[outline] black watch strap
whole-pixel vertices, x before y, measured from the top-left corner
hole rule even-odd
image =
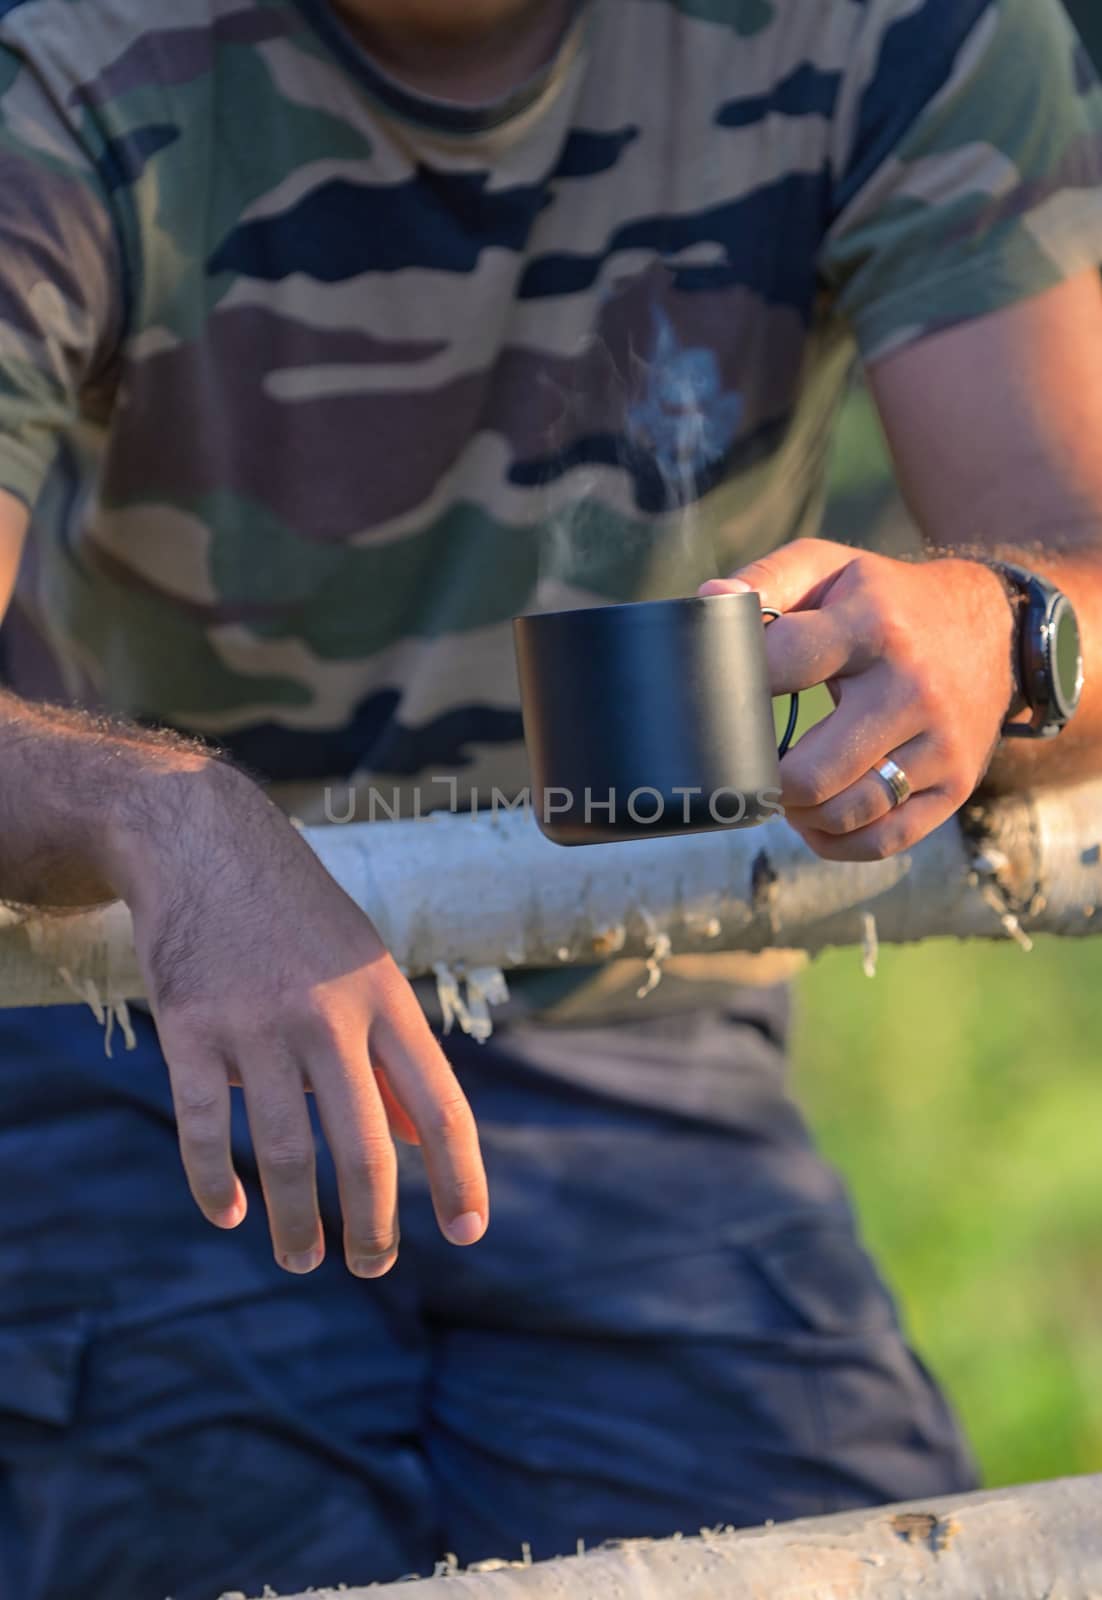
[[[1014,617],[1011,664],[1012,668],[1013,691],[1003,729],[1004,738],[1018,736],[1016,730],[1021,729],[1023,734],[1031,735],[1031,725],[1013,723],[1012,719],[1019,718],[1031,705],[1026,690],[1023,656],[1023,620],[1029,604],[1028,582],[1029,574],[1023,569],[998,561],[991,561],[989,565],[1001,581]]]
[[[1015,694],[1002,730],[1004,738],[1047,739],[1060,734],[1076,707],[1058,692],[1054,654],[1058,618],[1075,620],[1067,597],[1054,585],[1034,572],[1007,562],[991,562],[992,567],[1003,580],[1015,615],[1013,658]],[[1028,709],[1031,714],[1028,721],[1016,720]]]

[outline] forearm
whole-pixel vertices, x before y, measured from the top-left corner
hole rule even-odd
[[[257,784],[188,742],[0,696],[0,899],[69,911],[119,895],[132,912],[136,954],[169,1072],[185,1167],[195,1200],[213,1225],[230,1230],[242,1222],[248,1205],[231,1154],[231,1081],[243,1086],[277,1262],[296,1275],[315,1270],[326,1253],[315,1182],[315,1135],[305,1095],[313,1095],[338,1174],[348,1266],[360,1278],[375,1279],[392,1269],[397,1252],[395,1136],[423,1146],[438,1224],[451,1244],[472,1245],[483,1234],[489,1210],[485,1176],[470,1108],[412,993],[371,924]]]
[[[961,555],[1012,561],[1049,579],[1070,597],[1080,620],[1086,667],[1086,692],[1072,723],[1055,739],[1037,743],[1002,741],[985,785],[992,792],[1072,782],[1102,770],[1102,388],[1098,360],[1102,347],[1102,293],[1093,271],[987,318],[936,335],[875,365],[869,376],[893,454],[899,482],[930,555]],[[964,610],[956,621],[962,636],[973,633],[985,619]],[[991,683],[961,681],[961,697],[981,694]]]
[[[137,844],[152,826],[158,797],[178,792],[179,786],[162,780],[210,767],[212,759],[202,748],[177,738],[52,707],[33,705],[0,691],[0,902],[69,911],[123,897]]]

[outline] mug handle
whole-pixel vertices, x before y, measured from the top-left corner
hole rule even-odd
[[[778,754],[781,759],[787,754],[793,742],[798,724],[800,699],[799,693],[792,693],[790,697],[790,706],[787,724],[779,746]],[[783,614],[774,608],[762,606],[761,610],[764,621],[772,621],[780,618]]]

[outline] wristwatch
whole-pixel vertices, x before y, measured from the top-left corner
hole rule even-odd
[[[1002,729],[1003,737],[1041,739],[1056,737],[1068,724],[1080,703],[1084,681],[1083,657],[1078,619],[1070,601],[1058,588],[1036,574],[1010,563],[994,562],[993,567],[1005,583],[1015,611],[1014,659],[1018,691],[1009,713],[1012,719],[1028,708],[1032,714],[1028,722],[1008,720]]]

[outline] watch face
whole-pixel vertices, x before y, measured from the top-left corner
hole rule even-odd
[[[1080,630],[1074,610],[1065,597],[1061,597],[1053,611],[1050,624],[1052,682],[1053,692],[1059,708],[1066,719],[1078,708],[1083,686],[1083,665]]]

